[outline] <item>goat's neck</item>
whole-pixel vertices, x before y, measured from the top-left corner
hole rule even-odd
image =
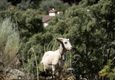
[[[60,54],[62,55],[67,51],[62,44],[60,44],[59,49],[58,49]]]

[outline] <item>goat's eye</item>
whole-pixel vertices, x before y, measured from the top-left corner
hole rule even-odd
[[[67,44],[67,42],[64,43]]]

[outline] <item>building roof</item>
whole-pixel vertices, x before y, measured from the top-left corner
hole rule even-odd
[[[49,13],[56,13],[57,12],[54,8],[50,10],[49,9]]]
[[[42,22],[44,23],[50,21],[48,20],[52,20],[51,19],[53,16],[48,15],[44,15],[42,18]],[[49,9],[49,13],[56,13],[57,12],[53,7],[50,11]]]
[[[45,23],[43,22],[48,22],[52,17],[48,15],[46,15],[42,17],[42,22]]]

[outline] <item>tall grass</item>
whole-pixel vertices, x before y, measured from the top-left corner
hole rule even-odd
[[[0,51],[1,57],[0,55],[1,61],[2,61],[4,65],[8,66],[12,60],[13,60],[16,55],[17,51],[18,53],[20,40],[18,29],[17,31],[17,26],[13,23],[12,23],[10,18],[5,18],[7,19],[3,20],[2,24],[1,22],[0,31]]]

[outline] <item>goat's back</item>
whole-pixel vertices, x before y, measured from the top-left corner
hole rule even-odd
[[[58,51],[47,51],[47,53],[46,51],[44,55],[43,55],[41,63],[45,64],[44,65],[57,64],[59,60],[59,59],[61,56]]]

